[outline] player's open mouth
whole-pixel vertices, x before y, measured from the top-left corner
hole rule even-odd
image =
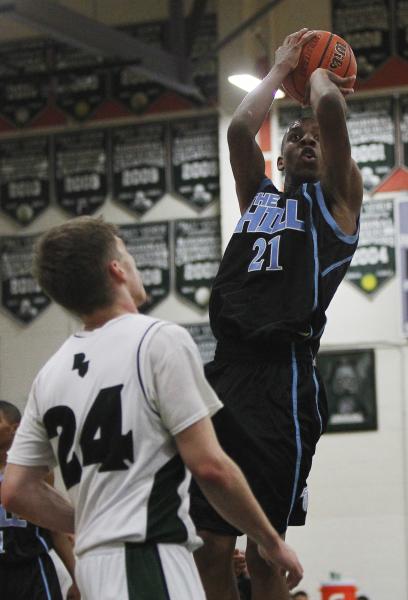
[[[304,161],[309,162],[313,162],[317,160],[317,157],[315,151],[311,148],[304,148],[301,153],[301,157]]]

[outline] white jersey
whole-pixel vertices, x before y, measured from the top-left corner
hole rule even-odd
[[[126,314],[93,331],[82,331],[70,337],[46,364],[35,379],[23,418],[8,456],[9,462],[26,466],[60,466],[65,485],[75,510],[76,552],[80,554],[101,545],[129,541],[133,542],[180,543],[193,550],[201,543],[188,514],[190,476],[177,452],[173,436],[205,417],[213,415],[222,405],[205,379],[198,350],[189,334],[180,326],[137,314]]]

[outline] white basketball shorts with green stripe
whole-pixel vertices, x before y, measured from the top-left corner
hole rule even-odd
[[[78,557],[76,568],[76,579],[83,600],[205,600],[205,596],[198,572],[195,565],[192,553],[186,548],[178,544],[147,544],[125,543],[102,547],[89,551]]]

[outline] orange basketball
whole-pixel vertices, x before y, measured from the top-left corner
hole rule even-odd
[[[284,80],[282,86],[287,94],[299,102],[303,103],[306,85],[313,71],[319,68],[324,68],[332,71],[338,75],[344,77],[357,74],[357,66],[353,51],[350,45],[343,39],[337,35],[326,31],[316,31],[316,36],[309,41],[302,49],[298,65]]]

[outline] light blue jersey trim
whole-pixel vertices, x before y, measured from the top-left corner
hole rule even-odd
[[[322,430],[323,426],[322,425],[322,420],[318,402],[319,392],[320,389],[319,384],[317,380],[315,368],[313,366],[313,378],[315,385],[316,392],[315,395],[315,400],[317,413],[319,418],[320,426],[320,435],[322,434]]]
[[[317,232],[313,220],[313,210],[312,212],[313,203],[312,199],[307,191],[307,184],[303,184],[303,195],[307,200],[309,204],[311,224],[311,230],[313,242],[314,264],[314,299],[313,310],[317,309],[318,301],[318,287],[319,265],[317,236]]]
[[[47,597],[47,600],[52,600],[52,598],[50,592],[49,587],[44,568],[43,563],[40,557],[38,557],[38,560],[40,567],[41,574],[43,581]]]
[[[298,417],[298,398],[297,394],[298,376],[298,370],[294,343],[291,344],[292,364],[292,407],[295,430],[296,446],[297,451],[295,471],[292,493],[290,508],[287,520],[287,525],[289,525],[290,517],[295,503],[298,484],[299,482],[300,468],[302,456],[302,448],[300,428]]]
[[[328,267],[321,273],[322,277],[324,277],[329,273],[335,269],[352,260],[354,255],[352,255],[348,257],[335,263],[334,263]]]
[[[317,200],[320,209],[322,213],[324,218],[335,234],[340,240],[347,244],[354,244],[358,240],[359,234],[359,225],[358,225],[356,233],[352,235],[345,234],[340,228],[331,214],[327,207],[325,203],[324,197],[320,182],[314,184],[316,190]]]
[[[44,538],[40,535],[39,531],[39,527],[37,526],[35,529],[36,536],[39,540],[47,552],[49,552],[50,549],[47,544]]]
[[[313,334],[313,338],[315,339],[319,339],[322,335],[324,331],[326,326],[326,321],[325,323],[322,327],[317,334]]]

